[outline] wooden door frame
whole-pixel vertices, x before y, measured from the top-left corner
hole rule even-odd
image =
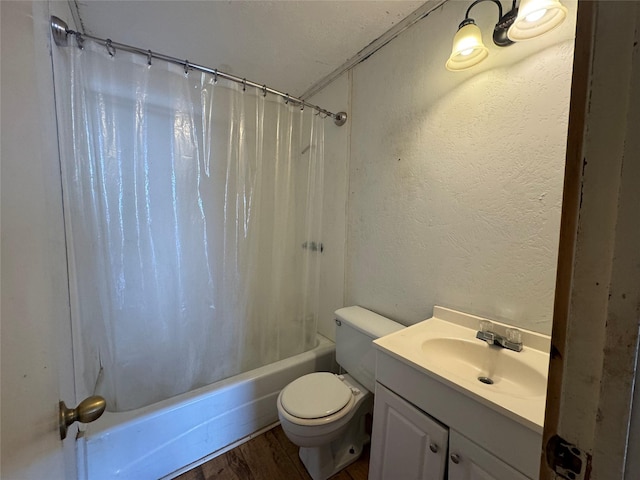
[[[639,194],[634,191],[640,183],[640,141],[636,140],[640,105],[638,30],[640,23],[640,3],[612,1],[580,1],[578,10],[557,274],[546,411],[540,479],[568,478],[556,474],[549,466],[545,448],[551,438],[557,435],[580,451],[582,470],[577,478],[623,478],[624,474],[638,346],[638,323],[640,299],[640,230],[637,220],[640,216]]]

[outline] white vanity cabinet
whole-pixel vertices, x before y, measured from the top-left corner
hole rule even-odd
[[[525,476],[462,435],[439,422],[379,383],[376,384],[373,429],[369,475],[369,480],[528,480]],[[448,475],[445,466],[448,461]]]
[[[457,390],[414,368],[379,349],[377,355],[375,402],[369,478],[387,480],[423,479],[476,480],[528,480],[538,478],[538,472],[542,442],[542,432],[534,431],[486,406],[471,399]],[[445,455],[448,466],[447,477],[437,462],[431,458],[428,438],[436,438],[432,424],[448,431],[448,442],[438,442],[438,455]],[[409,469],[407,475],[397,474],[391,469],[398,464]],[[428,464],[428,469],[421,470],[422,462]]]
[[[479,446],[458,433],[450,430],[449,449],[448,480],[529,480],[525,476]]]
[[[518,330],[519,341],[495,344],[495,338],[506,340],[512,328],[508,325],[435,305],[433,317],[375,340],[376,352],[376,389],[370,470],[370,478],[389,480],[421,479],[478,480],[522,480],[538,478],[541,456],[550,337],[526,330]],[[486,324],[491,341],[478,337],[478,332],[485,332]],[[445,432],[447,439],[446,446],[437,432]],[[437,443],[434,453],[429,447],[431,442]]]
[[[369,480],[401,479],[440,480],[445,479],[445,473],[449,432],[447,428],[377,382],[375,392],[375,398],[373,432],[371,448],[369,475]]]

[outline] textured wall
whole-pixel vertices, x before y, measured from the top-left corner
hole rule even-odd
[[[490,45],[490,57],[480,66],[463,73],[450,73],[444,67],[454,34],[468,4],[451,1],[415,25],[353,70],[346,276],[346,304],[358,304],[409,324],[429,317],[435,304],[495,318],[537,331],[550,334],[572,63],[575,3],[570,5],[569,21],[548,36],[502,49]],[[492,9],[477,11],[484,3],[474,9],[474,16],[488,38],[494,21]]]

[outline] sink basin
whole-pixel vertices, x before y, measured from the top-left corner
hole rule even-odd
[[[462,381],[478,385],[502,394],[525,397],[536,396],[543,396],[546,391],[546,377],[519,358],[520,353],[511,351],[495,346],[491,346],[480,340],[470,340],[455,338],[444,338],[440,337],[428,339],[422,342],[421,348],[426,361],[435,365],[453,375]]]
[[[488,319],[436,306],[433,317],[375,340],[374,345],[385,354],[393,357],[450,389],[505,415],[527,427],[541,433],[543,429],[549,357],[550,337],[520,328],[523,345],[522,351],[516,352],[488,344],[476,338],[480,323]],[[494,320],[492,329],[497,335],[505,336],[507,328],[514,327]]]

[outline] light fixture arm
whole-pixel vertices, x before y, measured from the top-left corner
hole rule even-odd
[[[516,0],[513,0],[512,7],[510,11],[503,15],[503,10],[501,2],[498,0],[475,0],[468,8],[465,15],[465,19],[461,22],[460,27],[474,21],[470,17],[470,12],[473,7],[480,3],[488,1],[494,3],[498,8],[498,21],[494,27],[493,38],[494,43],[498,46],[504,47],[515,43],[507,37],[507,31],[511,25],[515,20],[517,15]]]
[[[502,5],[500,1],[498,0],[475,0],[468,8],[465,15],[465,19],[469,18],[470,12],[473,7],[478,4],[486,1],[490,1],[495,4],[498,8],[498,18],[501,18],[503,15]],[[514,8],[515,6],[515,0],[514,2]]]

